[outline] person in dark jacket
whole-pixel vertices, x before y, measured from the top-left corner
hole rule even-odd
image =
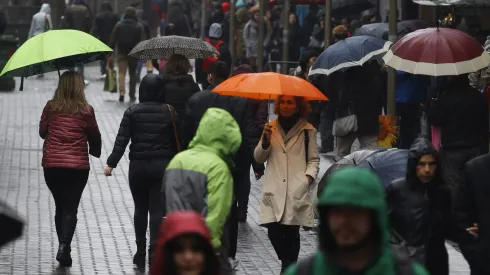
[[[82,31],[88,33],[92,30],[93,17],[92,13],[90,9],[86,4],[84,0],[74,0],[71,5],[67,7],[63,16],[61,27],[63,29],[72,29]],[[77,66],[77,71],[84,77],[84,65]],[[85,85],[89,84],[88,80],[84,80]]]
[[[188,120],[186,127],[190,132],[188,136],[193,137],[201,119],[206,110],[213,107],[221,108],[227,110],[232,115],[239,125],[243,141],[238,151],[233,159],[235,163],[235,167],[232,171],[234,182],[234,200],[230,214],[229,225],[230,241],[228,254],[232,267],[236,267],[237,262],[235,258],[237,246],[239,209],[246,214],[250,189],[250,169],[252,162],[253,150],[261,137],[261,130],[267,119],[267,112],[264,118],[264,112],[262,102],[236,97],[223,96],[210,91],[216,86],[228,78],[230,73],[228,65],[221,61],[217,61],[212,66],[207,80],[212,84],[210,88],[200,92],[191,97],[187,105],[187,112],[186,117]],[[251,66],[243,65],[234,71],[234,74],[245,73],[253,73]]]
[[[393,235],[392,239],[394,243],[399,244],[405,242],[412,259],[424,264],[431,275],[449,275],[449,268],[448,255],[445,245],[445,240],[451,233],[451,195],[441,176],[441,167],[437,152],[430,141],[425,138],[417,138],[411,146],[407,166],[407,173],[405,177],[394,181],[388,186],[386,192],[388,207],[388,215],[391,223]]]
[[[350,153],[353,142],[357,139],[359,140],[361,149],[364,148],[375,147],[377,144],[377,134],[379,125],[378,121],[378,117],[381,112],[384,100],[385,91],[383,85],[384,81],[380,75],[380,68],[376,61],[372,61],[361,67],[356,67],[350,68],[344,73],[342,88],[336,91],[328,91],[334,93],[338,93],[331,99],[338,98],[337,111],[337,117],[343,117],[351,114],[355,114],[357,118],[358,130],[354,132],[350,132],[346,136],[338,137],[337,142],[337,155],[342,158]]]
[[[59,244],[56,260],[64,267],[72,266],[71,245],[77,222],[77,210],[84,189],[87,183],[90,168],[89,155],[99,158],[101,153],[101,135],[99,131],[93,108],[85,99],[83,78],[78,73],[71,71],[66,71],[60,78],[54,97],[44,107],[39,126],[39,135],[44,141],[42,163],[45,181],[53,196],[56,208],[55,215],[55,226]]]
[[[192,66],[187,58],[181,55],[176,54],[171,56],[165,65],[163,79],[164,83],[165,97],[166,102],[174,107],[179,114],[185,114],[186,105],[190,97],[201,90],[190,73],[192,70]]]
[[[193,35],[192,21],[189,17],[184,11],[182,5],[183,5],[181,0],[168,0],[168,11],[165,20],[166,24],[174,24],[175,28],[175,35],[189,37]]]
[[[101,5],[100,11],[97,15],[95,19],[91,33],[105,44],[109,44],[112,32],[117,23],[118,23],[119,19],[118,15],[114,13],[111,5],[108,1],[104,1]],[[107,58],[101,61],[100,64],[101,75],[105,75],[107,71],[106,69],[107,63]]]
[[[148,212],[150,216],[150,243],[149,250],[150,261],[163,214],[164,206],[161,201],[159,192],[164,174],[165,168],[173,157],[179,151],[180,143],[175,138],[180,121],[172,106],[166,104],[162,78],[154,74],[148,74],[143,79],[140,85],[140,103],[129,107],[125,112],[114,144],[114,148],[107,161],[107,166],[105,170],[105,175],[110,176],[124,154],[127,145],[131,141],[129,157],[130,161],[128,174],[130,188],[135,205],[134,220],[137,250],[132,262],[139,268],[144,268],[146,253],[146,233],[148,225]]]
[[[489,115],[488,106],[480,92],[470,86],[467,75],[461,75],[459,76],[451,77],[446,84],[446,87],[437,99],[433,100],[429,112],[429,121],[433,126],[440,127],[441,131],[441,156],[443,168],[442,175],[445,182],[449,185],[454,201],[456,197],[457,191],[462,181],[462,172],[464,164],[468,161],[482,154],[488,153],[489,147]]]
[[[126,7],[124,15],[124,19],[117,23],[112,33],[109,45],[112,48],[117,47],[117,55],[116,57],[119,69],[119,91],[120,93],[119,102],[124,102],[125,92],[125,87],[126,71],[129,75],[129,94],[131,103],[136,101],[136,84],[137,80],[136,73],[138,60],[136,58],[129,56],[130,51],[140,42],[146,39],[144,27],[137,19],[136,9],[133,7]]]
[[[466,163],[463,171],[464,179],[463,183],[459,186],[455,209],[455,217],[458,243],[463,255],[468,262],[471,270],[471,275],[483,275],[490,274],[490,215],[488,214],[490,210],[490,202],[489,198],[490,190],[490,153],[473,159]]]

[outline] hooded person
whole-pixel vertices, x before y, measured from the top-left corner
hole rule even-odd
[[[110,176],[124,154],[128,144],[131,140],[129,156],[129,185],[135,206],[134,213],[134,224],[137,250],[132,262],[139,268],[144,268],[146,255],[146,233],[148,226],[148,215],[149,213],[150,244],[149,248],[150,260],[163,214],[161,210],[164,206],[161,201],[159,192],[164,175],[165,167],[179,150],[179,143],[175,139],[176,128],[180,125],[180,120],[172,106],[166,104],[164,99],[165,95],[162,78],[154,74],[148,74],[143,78],[139,87],[140,103],[131,105],[124,113],[117,136],[114,143],[114,148],[107,160],[107,166],[104,171],[106,176]]]
[[[231,114],[223,109],[215,108],[208,108],[201,119],[195,135],[187,150],[176,155],[168,165],[163,182],[162,191],[166,207],[166,214],[174,211],[191,210],[202,214],[211,232],[213,248],[220,254],[219,260],[223,273],[231,272],[226,243],[222,245],[222,241],[227,242],[227,236],[223,234],[227,232],[225,225],[231,208],[233,197],[233,176],[231,170],[234,166],[233,159],[234,154],[239,150],[242,140],[239,126]]]
[[[415,140],[410,149],[406,176],[391,183],[386,188],[389,218],[393,234],[393,243],[399,247],[402,243],[407,249],[411,258],[425,265],[431,275],[449,275],[448,255],[445,245],[445,240],[452,235],[448,229],[452,228],[451,221],[451,195],[441,176],[441,167],[437,152],[429,140],[422,137]]]
[[[382,184],[379,178],[370,170],[357,167],[348,167],[335,172],[330,176],[329,183],[321,195],[318,202],[318,210],[320,222],[319,229],[319,251],[314,255],[302,260],[295,266],[289,267],[284,274],[289,275],[301,274],[310,275],[345,275],[350,274],[369,275],[373,274],[380,275],[429,275],[421,265],[411,262],[407,256],[394,250],[390,244],[390,230],[387,218],[387,208]]]
[[[162,224],[157,243],[152,267],[151,268],[150,275],[173,274],[179,275],[188,273],[182,273],[182,269],[193,274],[219,275],[219,265],[211,243],[211,234],[200,214],[192,211],[178,211],[169,214]]]
[[[93,17],[92,13],[90,9],[86,4],[84,0],[74,0],[71,5],[68,6],[65,11],[62,22],[62,28],[67,29],[74,29],[88,33],[92,30]]]
[[[51,15],[51,9],[49,4],[45,3],[46,4],[42,4],[40,11],[33,16],[31,23],[30,32],[29,30],[28,38],[31,38],[37,35],[45,32],[49,30],[54,26],[52,26]]]

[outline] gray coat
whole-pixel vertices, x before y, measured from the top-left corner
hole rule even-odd
[[[258,23],[250,19],[245,26],[243,32],[243,39],[245,44],[246,54],[246,58],[253,57],[257,57],[258,55],[259,32],[259,28]],[[267,31],[267,27],[264,25],[265,36],[263,40],[264,45],[268,45],[271,35],[270,31]],[[264,51],[264,57],[265,55],[265,49]]]
[[[50,5],[45,3],[41,7],[40,11],[33,16],[31,23],[31,27],[27,38],[31,38],[46,31],[51,29],[52,25],[50,13],[51,12]]]

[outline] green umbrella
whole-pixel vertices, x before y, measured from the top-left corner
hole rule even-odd
[[[0,74],[0,76],[17,76],[22,78],[20,90],[23,90],[23,78],[26,77],[43,73],[72,68],[78,65],[104,59],[107,53],[112,51],[112,49],[96,38],[84,32],[66,29],[64,30],[52,30],[36,36],[26,41],[14,54],[7,63]]]

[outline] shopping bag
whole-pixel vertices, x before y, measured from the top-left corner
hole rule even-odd
[[[115,71],[111,68],[107,68],[107,72],[104,85],[104,91],[115,93],[117,92],[116,81],[116,75]]]
[[[378,116],[378,121],[379,125],[378,130],[378,137],[377,144],[379,147],[394,148],[398,147],[399,135],[399,116],[382,115],[384,114]]]
[[[431,126],[431,132],[432,140],[432,144],[437,151],[440,152],[441,142],[441,129],[438,127]]]

